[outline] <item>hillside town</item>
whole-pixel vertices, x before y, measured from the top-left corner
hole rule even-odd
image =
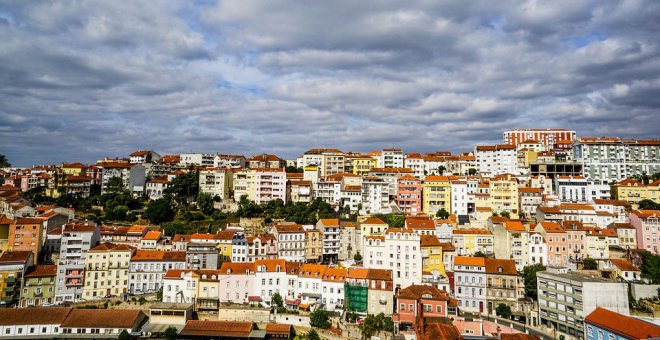
[[[155,150],[140,150],[124,155],[112,155],[91,164],[75,159],[23,168],[11,166],[11,160],[0,154],[0,336],[10,338],[79,338],[352,339],[660,339],[660,141],[611,137],[582,137],[574,130],[558,129],[516,129],[502,132],[501,144],[466,146],[466,152],[439,151],[422,153],[394,148],[357,152],[328,148],[313,148],[290,160],[274,154],[230,155],[219,150],[209,153],[162,154]]]

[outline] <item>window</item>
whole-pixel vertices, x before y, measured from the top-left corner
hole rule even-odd
[[[442,307],[441,305],[437,305],[436,308],[436,312],[438,313],[442,313]]]

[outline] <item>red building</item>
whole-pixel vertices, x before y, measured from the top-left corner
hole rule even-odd
[[[401,290],[395,295],[396,307],[396,312],[392,317],[395,327],[395,331],[404,330],[410,331],[414,330],[420,317],[446,317],[448,314],[448,309],[455,306],[456,301],[450,302],[450,297],[446,292],[432,286],[418,285],[413,285]]]
[[[503,137],[504,144],[510,144],[515,146],[527,140],[534,140],[540,142],[548,149],[554,149],[556,145],[565,145],[573,142],[576,136],[576,132],[564,129],[517,129],[515,130],[511,130],[504,132]]]

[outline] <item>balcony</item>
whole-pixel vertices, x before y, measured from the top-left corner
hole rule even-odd
[[[4,293],[7,294],[13,294],[15,291],[15,287],[4,287],[3,290]]]

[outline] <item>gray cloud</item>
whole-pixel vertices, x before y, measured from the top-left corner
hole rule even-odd
[[[0,151],[16,165],[80,160],[90,162],[105,156],[123,156],[137,149],[153,148],[164,153],[197,151],[254,154],[269,151],[290,158],[313,146],[336,147],[344,150],[365,151],[383,147],[402,147],[405,151],[470,150],[476,143],[498,143],[505,128],[564,127],[577,130],[579,135],[619,135],[629,137],[658,138],[660,60],[659,31],[660,4],[653,0],[609,1],[451,1],[338,1],[334,2],[233,0],[195,3],[183,1],[139,2],[68,1],[64,2],[4,2],[0,8]]]

